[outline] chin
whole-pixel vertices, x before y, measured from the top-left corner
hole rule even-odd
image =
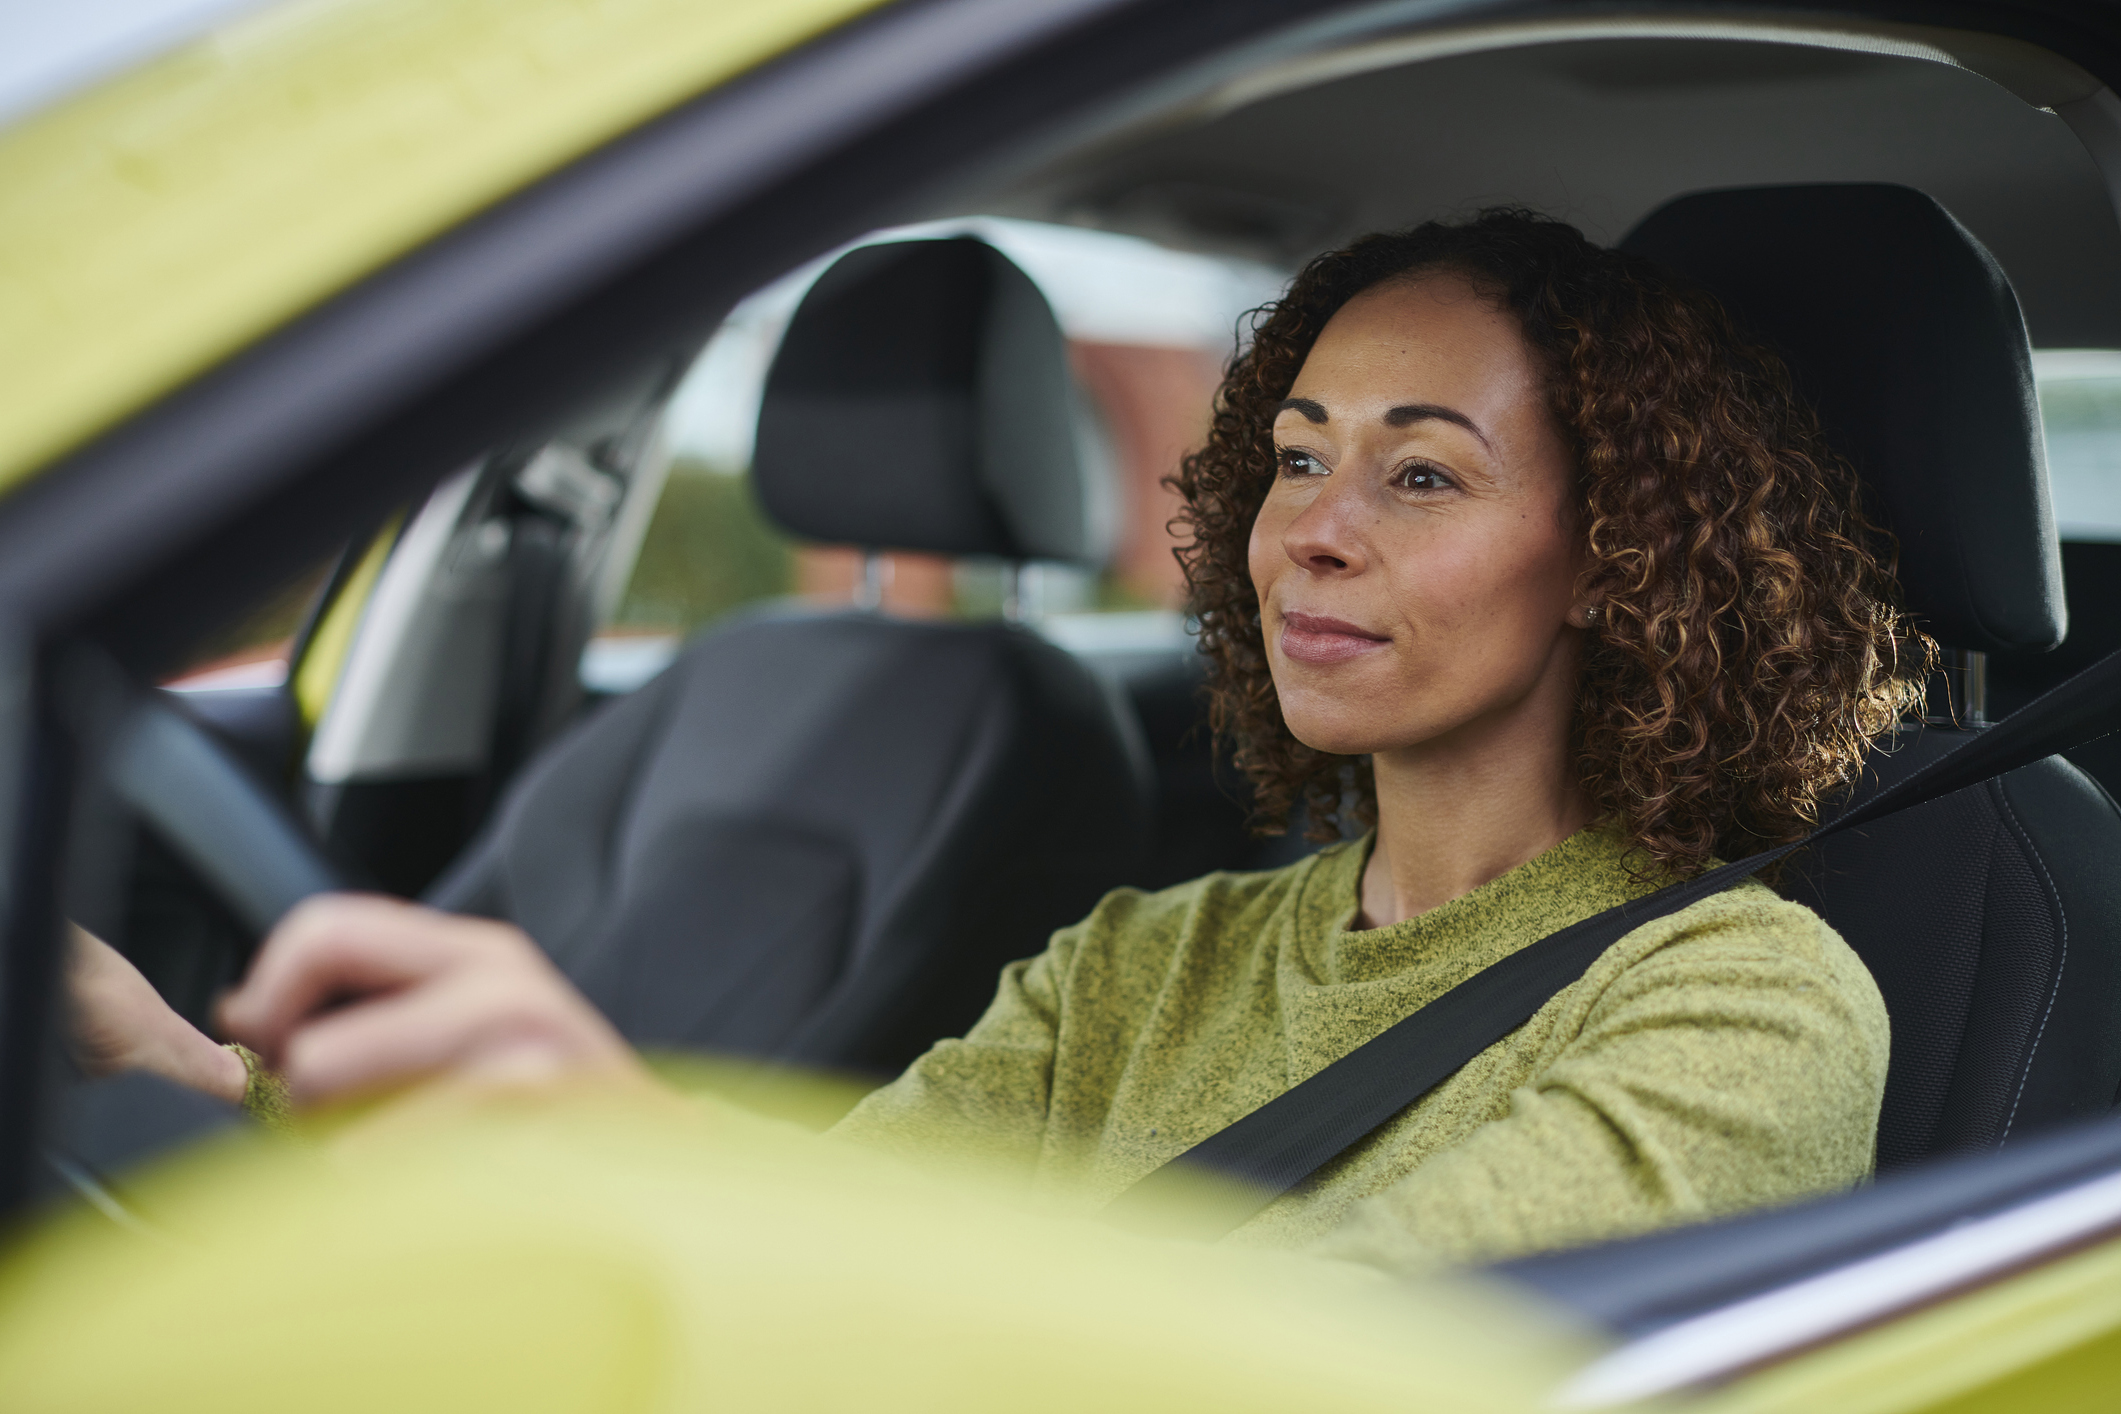
[[[1349,756],[1367,755],[1388,745],[1387,740],[1374,723],[1348,721],[1338,712],[1311,713],[1300,710],[1292,711],[1286,702],[1283,708],[1284,721],[1293,736],[1306,747],[1329,754]]]

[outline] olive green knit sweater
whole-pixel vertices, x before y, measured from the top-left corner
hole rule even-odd
[[[1574,1244],[1844,1188],[1868,1174],[1887,1060],[1887,1017],[1871,977],[1839,937],[1811,912],[1751,882],[1630,932],[1531,1020],[1324,1171],[1311,1189],[1277,1200],[1231,1240],[1310,1250],[1405,1270]],[[1619,840],[1588,829],[1465,896],[1394,926],[1350,932],[1368,840],[1343,845],[1277,872],[1215,875],[1154,894],[1117,890],[1037,957],[1006,968],[994,1004],[964,1039],[940,1042],[894,1083],[866,1098],[834,1132],[921,1163],[939,1152],[1001,1161],[1038,1190],[1101,1206],[1146,1173],[1295,1084],[1500,958],[1572,922],[1647,891],[1623,870]]]

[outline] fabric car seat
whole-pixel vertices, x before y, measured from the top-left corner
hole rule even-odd
[[[428,894],[436,905],[520,923],[636,1044],[704,1048],[877,1073],[890,1073],[979,1016],[1006,961],[1035,952],[1141,864],[1150,811],[1138,733],[1105,687],[1072,658],[1019,624],[900,621],[874,612],[801,612],[776,607],[701,635],[652,683],[597,712],[546,750],[512,786],[486,833]],[[944,554],[1076,558],[1088,550],[1086,491],[1061,335],[1039,290],[996,250],[972,239],[863,247],[843,257],[818,280],[794,316],[767,381],[753,469],[764,506],[785,529],[811,539]]]
[[[1651,213],[1622,244],[1714,292],[1746,331],[1782,352],[1833,444],[1859,471],[1874,517],[1896,535],[1906,605],[1944,648],[1984,653],[2050,650],[2066,632],[2060,565],[2026,333],[2012,288],[1992,256],[1935,201],[1906,187],[1850,184],[1725,190],[1682,197]],[[1826,842],[1793,865],[1783,890],[1821,912],[1871,967],[1890,1011],[1893,1049],[1878,1142],[1881,1169],[1952,1151],[1995,1147],[2072,1118],[2107,1112],[2121,1089],[2121,813],[2104,790],[2059,756]],[[1868,796],[1964,739],[1949,719],[1900,732],[1870,763],[1856,797]]]

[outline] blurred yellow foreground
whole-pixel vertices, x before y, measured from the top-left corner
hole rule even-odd
[[[1530,1411],[1553,1408],[1554,1392],[1598,1347],[1488,1285],[1466,1280],[1410,1285],[1355,1266],[1123,1234],[1089,1220],[1028,1212],[987,1185],[931,1181],[789,1126],[602,1095],[468,1107],[443,1100],[325,1148],[233,1140],[153,1173],[127,1189],[147,1231],[73,1212],[19,1241],[0,1269],[0,1405],[12,1414],[66,1411],[629,1411],[1305,1411]],[[2093,1409],[2121,1405],[2121,1253],[2112,1244],[1688,1403],[1727,1410]],[[1979,1365],[1952,1364],[1978,1346]]]
[[[973,1184],[940,1185],[795,1129],[717,1115],[686,1123],[663,1108],[580,1096],[528,1110],[491,1106],[323,1152],[247,1141],[181,1163],[128,1190],[155,1233],[124,1232],[100,1217],[70,1214],[11,1255],[0,1283],[0,1404],[13,1414],[49,1411],[426,1411],[955,1410],[1528,1411],[1581,1354],[1531,1320],[1463,1292],[1412,1292],[1362,1269],[1129,1236],[1087,1221],[1030,1214]]]

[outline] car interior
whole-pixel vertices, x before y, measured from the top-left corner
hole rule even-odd
[[[1099,566],[1080,437],[1081,396],[1048,298],[1004,253],[975,238],[864,233],[984,215],[1099,229],[1288,270],[1354,234],[1513,202],[1564,218],[1699,281],[1786,359],[1898,545],[1907,603],[1946,652],[1926,717],[1893,734],[1853,798],[1891,784],[2121,643],[2121,544],[2058,535],[2033,374],[2033,349],[2121,349],[2121,227],[2101,153],[2121,152],[2121,128],[2087,111],[2101,85],[2062,56],[1998,35],[1807,16],[1549,15],[1418,28],[1383,10],[1166,65],[879,196],[737,243],[712,281],[686,274],[710,246],[670,245],[567,318],[649,329],[608,360],[544,358],[544,384],[501,360],[433,388],[420,418],[308,451],[300,488],[227,509],[102,599],[82,630],[132,680],[166,680],[219,625],[325,564],[282,682],[158,694],[217,743],[346,880],[521,925],[634,1042],[884,1077],[979,1016],[999,971],[1117,887],[1158,888],[1210,870],[1273,868],[1314,847],[1303,834],[1252,835],[1242,781],[1208,736],[1198,664],[1184,642],[1116,662],[1067,650],[1011,601],[996,618],[913,621],[876,605],[758,604],[704,628],[649,683],[616,697],[585,692],[577,665],[626,584],[668,472],[660,418],[693,356],[738,297],[835,250],[794,313],[766,378],[750,475],[767,517],[800,541],[884,551]],[[1521,1268],[1521,1278],[1627,1333],[1772,1284],[1811,1263],[2061,1183],[2114,1148],[2064,1128],[2114,1109],[2121,1085],[2121,748],[2098,742],[1841,837],[1803,857],[1779,886],[1820,911],[1865,958],[1887,999],[1894,1035],[1878,1166],[1927,1187],[1867,1190],[1840,1229],[1788,1214]],[[76,833],[65,907],[128,954],[181,1012],[201,1022],[257,946],[257,929],[197,861],[198,820],[133,818],[105,802]],[[213,1119],[157,1101],[66,1131],[79,1165],[109,1173]],[[1932,1162],[2000,1150],[2029,1156],[2013,1171]],[[1688,1281],[1717,1232],[1722,1286]]]
[[[1083,913],[1142,857],[1149,826],[1148,756],[1129,706],[1075,659],[1017,622],[911,622],[875,612],[767,609],[700,636],[659,677],[552,744],[507,795],[492,827],[427,895],[438,906],[524,925],[631,1039],[887,1075],[978,1016],[1000,967]],[[815,540],[1019,559],[1083,554],[1084,507],[1060,333],[1037,288],[1002,256],[978,241],[950,240],[868,246],[842,258],[811,290],[789,328],[766,389],[754,464],[760,495],[776,521]]]

